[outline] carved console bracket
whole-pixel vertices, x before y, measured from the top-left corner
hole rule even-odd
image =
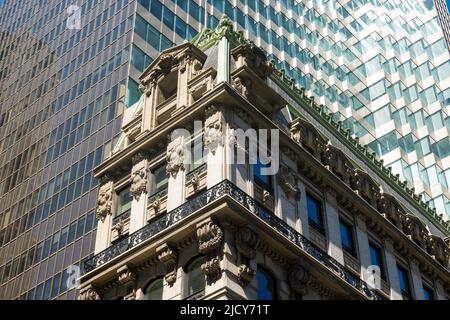
[[[214,222],[210,217],[197,225],[197,232],[196,232],[199,248],[199,252],[205,254],[206,258],[206,262],[202,265],[202,269],[205,274],[207,278],[207,283],[213,283],[218,280],[221,276],[222,272],[220,264],[221,257],[221,253],[220,251],[222,243],[223,237],[223,232],[219,225]]]
[[[136,300],[136,273],[128,265],[124,265],[124,266],[118,268],[117,270],[118,278],[118,282],[123,285],[126,289],[127,293],[124,298],[126,300]]]
[[[166,270],[165,279],[170,286],[172,286],[176,280],[177,274],[177,257],[178,255],[174,248],[168,244],[164,243],[156,249],[158,260],[165,265]]]
[[[90,285],[86,287],[81,289],[79,295],[78,299],[81,300],[100,300],[100,295],[98,289],[96,288],[91,284]]]
[[[254,259],[256,255],[256,248],[258,244],[259,240],[258,234],[249,228],[245,226],[238,230],[235,236],[235,242],[238,253],[237,262],[239,266],[238,269],[238,282],[243,286],[247,286],[252,280],[256,272],[250,266],[250,260]]]
[[[291,266],[288,270],[288,283],[290,288],[291,294],[291,299],[295,299],[299,297],[304,296],[307,292],[307,286],[310,279],[309,274],[305,267],[301,265],[296,264]]]

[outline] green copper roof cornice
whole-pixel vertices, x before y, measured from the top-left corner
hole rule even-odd
[[[450,223],[443,220],[442,215],[438,215],[434,208],[429,207],[428,202],[424,202],[421,195],[415,194],[414,188],[408,188],[406,181],[401,181],[398,174],[394,175],[391,170],[391,167],[387,168],[383,165],[383,160],[378,160],[375,153],[370,151],[367,146],[360,145],[358,138],[352,138],[349,129],[343,129],[341,121],[334,121],[331,113],[327,113],[324,106],[319,106],[314,102],[314,98],[306,96],[304,88],[298,88],[293,79],[287,77],[284,70],[279,70],[275,68],[270,78],[284,90],[287,94],[308,111],[319,122],[326,127],[343,143],[352,150],[371,168],[387,181],[391,187],[402,195],[420,212],[425,216],[430,219],[437,228],[446,235],[450,235]],[[204,51],[219,43],[223,37],[227,37],[228,40],[235,45],[245,45],[256,46],[253,42],[245,38],[242,32],[235,31],[231,22],[228,17],[222,16],[216,28],[213,30],[206,28],[194,37],[190,42],[200,49]]]
[[[238,32],[233,29],[233,25],[231,21],[227,16],[223,15],[215,29],[211,29],[207,28],[203,30],[194,37],[190,42],[201,50],[205,51],[215,45],[217,45],[222,38],[225,37],[232,43],[236,45],[246,44],[249,45],[254,46],[253,42],[245,38],[242,32]]]

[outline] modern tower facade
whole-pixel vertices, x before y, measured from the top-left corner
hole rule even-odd
[[[214,27],[224,12],[234,22],[234,26],[267,52],[275,64],[333,114],[335,119],[384,159],[384,165],[389,166],[440,213],[449,212],[449,108],[449,54],[433,1],[368,0],[342,1],[256,1],[140,0],[136,1],[80,0],[76,4],[81,10],[81,30],[67,28],[67,19],[75,13],[69,10],[70,1],[46,0],[24,4],[6,0],[1,8],[0,109],[0,298],[74,298],[75,292],[66,288],[67,267],[92,254],[94,247],[93,224],[97,182],[92,177],[91,168],[110,153],[119,136],[123,112],[140,100],[139,75],[162,50],[191,39],[205,26]]]
[[[1,38],[0,43],[0,186],[0,299],[26,299],[75,298],[75,290],[67,290],[69,273],[64,271],[69,265],[78,265],[80,260],[92,253],[95,239],[94,224],[94,212],[97,181],[92,177],[91,170],[109,152],[111,143],[119,133],[128,71],[129,51],[132,36],[135,3],[128,1],[78,1],[82,29],[69,29],[68,18],[71,14],[76,19],[76,10],[69,10],[72,1],[34,1],[20,2],[7,0],[3,5],[0,17]]]
[[[447,41],[447,44],[450,45],[450,16],[448,6],[446,1],[444,0],[436,0],[435,3],[444,34],[445,37]]]
[[[402,193],[392,187],[398,183],[391,173],[327,114],[269,62],[261,49],[234,31],[228,17],[223,17],[215,30],[205,29],[190,42],[164,50],[140,76],[141,98],[124,113],[122,135],[113,151],[93,172],[100,181],[96,214],[98,224],[94,256],[83,262],[79,299],[87,300],[123,300],[274,299],[359,299],[382,300],[391,299],[446,300],[449,294],[450,267],[449,226],[443,223],[438,224],[412,205],[407,186]]]

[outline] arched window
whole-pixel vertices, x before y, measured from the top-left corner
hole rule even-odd
[[[189,262],[185,268],[186,278],[185,276],[184,297],[190,297],[197,294],[201,294],[205,287],[205,276],[201,269],[201,265],[203,264],[205,260],[204,256],[200,256],[195,258]]]
[[[147,300],[162,300],[163,296],[163,279],[164,278],[160,277],[151,281],[147,286],[144,291],[145,296],[144,299]]]
[[[268,270],[261,266],[258,266],[257,275],[258,300],[276,300],[276,289],[275,280],[271,273]]]

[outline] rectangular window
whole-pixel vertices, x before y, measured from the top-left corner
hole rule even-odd
[[[118,195],[118,202],[117,207],[116,216],[118,216],[130,210],[131,206],[130,187],[127,187],[119,192]]]
[[[307,194],[307,203],[308,217],[309,225],[315,229],[323,234],[325,233],[323,221],[322,210],[321,208],[322,206],[321,202],[315,198]]]
[[[153,192],[152,193],[154,194],[166,188],[168,183],[168,178],[166,172],[166,165],[164,164],[153,170],[152,188]]]
[[[263,168],[267,168],[271,165],[269,164],[271,163],[265,164],[262,163],[258,157],[257,162],[257,163],[253,165],[255,183],[256,183],[268,191],[273,194],[272,178],[271,175],[267,174],[263,174],[262,170]]]
[[[402,296],[406,299],[411,299],[411,287],[410,285],[408,271],[404,268],[401,265],[400,267],[397,263],[397,268],[400,285],[401,292]]]
[[[423,286],[423,290],[424,300],[434,300],[434,294],[433,289],[432,289],[428,286],[424,284]]]
[[[354,240],[353,231],[353,227],[349,224],[341,220],[340,219],[339,223],[341,239],[342,246],[344,250],[351,254],[352,256],[356,257],[355,243]]]
[[[371,265],[379,266],[380,270],[380,277],[385,280],[386,280],[386,275],[382,250],[381,247],[378,246],[371,242],[369,242],[369,250],[371,261]]]

